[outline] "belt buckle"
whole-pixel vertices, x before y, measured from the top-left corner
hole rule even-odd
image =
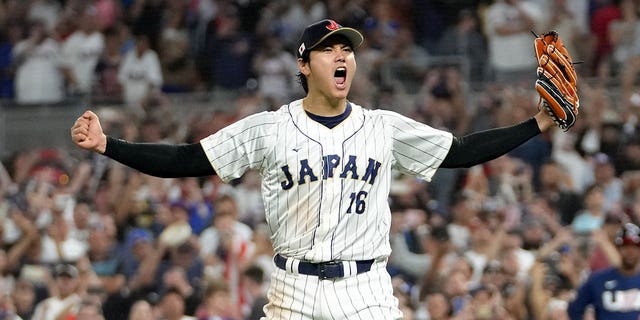
[[[339,276],[334,275],[330,277],[327,273],[327,267],[330,266],[334,266],[340,264],[340,262],[326,262],[324,263],[320,263],[317,268],[318,272],[318,277],[320,280],[324,280],[331,279],[339,277]]]
[[[329,278],[326,273],[326,265],[328,264],[322,263],[318,265],[318,277],[320,280],[324,280],[329,279]]]

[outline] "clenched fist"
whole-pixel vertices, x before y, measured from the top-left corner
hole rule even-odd
[[[75,122],[70,131],[72,140],[75,144],[84,149],[97,152],[103,154],[106,149],[106,136],[103,131],[97,115],[91,111],[85,111]]]

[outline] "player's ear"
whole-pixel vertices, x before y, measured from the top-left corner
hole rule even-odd
[[[306,76],[308,76],[310,73],[309,61],[308,60],[306,61],[301,58],[298,58],[297,61],[298,66],[300,73],[301,73]]]

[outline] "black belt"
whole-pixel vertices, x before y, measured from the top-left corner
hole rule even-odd
[[[298,273],[308,275],[318,276],[321,279],[341,278],[345,276],[343,262],[339,261],[316,263],[300,261],[297,268]],[[374,260],[369,260],[355,261],[357,269],[357,274],[367,272],[370,270]],[[274,258],[275,266],[286,271],[287,258],[284,257],[277,253]]]

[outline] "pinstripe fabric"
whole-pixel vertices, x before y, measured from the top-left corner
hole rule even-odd
[[[353,104],[350,116],[332,130],[308,117],[299,100],[282,107],[278,111],[255,114],[237,122],[202,140],[203,148],[214,169],[225,183],[241,176],[249,169],[258,170],[262,176],[262,188],[266,219],[275,251],[283,256],[312,262],[368,260],[387,257],[390,253],[389,232],[391,217],[388,200],[393,168],[429,181],[449,150],[453,136],[390,111],[368,110]],[[322,311],[322,303],[313,300],[325,293],[338,294],[338,301],[329,308],[331,312],[337,312],[336,306],[346,304],[345,292],[375,300],[354,300],[351,307],[362,303],[362,312],[395,303],[392,297],[390,283],[379,274],[370,272],[349,278],[359,279],[354,287],[336,288],[309,282],[307,278],[290,274],[291,279],[278,270],[270,294],[271,301],[285,316],[294,308],[304,315]],[[272,306],[270,311],[274,319],[289,318],[278,315]],[[288,300],[292,305],[287,309],[281,304]],[[389,296],[381,295],[380,291],[389,291]],[[335,319],[345,319],[337,314]],[[364,320],[369,318],[358,313]],[[374,276],[370,281],[362,280]]]
[[[271,277],[272,281],[267,295],[269,302],[264,308],[266,319],[275,320],[325,320],[342,319],[383,320],[402,319],[402,312],[397,308],[398,300],[393,296],[391,279],[386,270],[386,261],[382,260],[375,263],[371,271],[354,276],[333,280],[319,280],[316,276],[295,275],[276,268]]]

